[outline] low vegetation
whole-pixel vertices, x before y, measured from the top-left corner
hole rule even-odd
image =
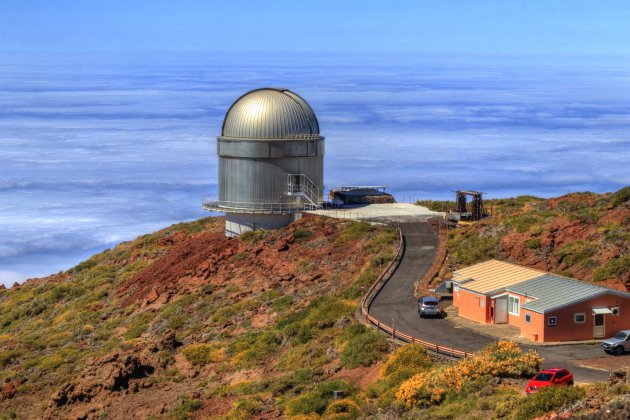
[[[630,283],[630,186],[612,194],[576,193],[557,198],[546,199],[530,196],[520,196],[516,198],[485,200],[485,208],[494,215],[482,221],[456,229],[448,234],[448,255],[447,260],[438,277],[442,279],[455,269],[493,258],[505,259],[536,268],[587,281],[605,281],[620,288],[627,287]]]
[[[355,316],[360,299],[396,254],[398,237],[395,229],[363,223],[307,218],[275,232],[255,231],[227,241],[222,235],[222,220],[210,218],[176,225],[100,253],[67,271],[0,292],[0,378],[5,384],[0,418],[85,417],[117,418],[137,413],[139,397],[148,410],[139,416],[162,418],[246,418],[259,417],[346,418],[531,418],[555,410],[591,411],[630,391],[628,384],[544,390],[527,399],[523,394],[524,378],[531,376],[541,363],[540,357],[509,342],[500,342],[461,362],[436,359],[418,345],[398,346],[385,336],[362,324]],[[443,271],[491,258],[506,258],[588,280],[628,283],[630,242],[628,189],[611,194],[574,194],[549,201],[530,196],[488,201],[495,217],[448,234],[449,255]],[[107,372],[124,372],[112,359],[139,366],[107,385]],[[436,210],[449,204],[437,202],[426,204]]]

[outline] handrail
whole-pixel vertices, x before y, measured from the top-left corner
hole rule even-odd
[[[362,299],[360,304],[361,310],[365,323],[375,326],[379,330],[383,331],[391,335],[393,339],[398,339],[404,342],[415,344],[420,344],[428,350],[433,351],[437,354],[443,354],[451,357],[462,358],[473,357],[474,353],[439,345],[398,331],[394,327],[382,322],[369,314],[369,309],[376,295],[389,280],[397,268],[404,253],[405,248],[403,232],[398,225],[399,245],[396,255],[369,289]]]
[[[312,210],[321,209],[321,198],[323,194],[323,188],[314,183],[306,174],[288,174],[288,180],[287,184],[288,188],[288,194],[298,196],[306,201],[305,206]]]
[[[202,205],[206,210],[222,212],[247,213],[257,213],[280,214],[290,213],[302,210],[304,209],[304,204],[297,202],[257,202],[253,201],[249,202],[242,202],[223,200],[216,200],[205,196],[202,200]]]

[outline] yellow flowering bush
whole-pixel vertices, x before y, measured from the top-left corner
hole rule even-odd
[[[351,399],[346,398],[334,401],[328,406],[324,414],[324,418],[329,419],[339,419],[337,420],[346,419],[355,419],[359,417],[361,412],[359,405]]]
[[[457,392],[467,383],[484,376],[519,377],[536,373],[543,359],[536,353],[531,351],[524,353],[516,343],[508,341],[500,341],[480,351],[475,357],[464,359],[453,365],[439,367],[416,375],[401,384],[395,397],[407,406],[430,405],[439,404],[449,392]]]
[[[387,378],[396,377],[400,375],[408,375],[407,377],[425,370],[431,366],[432,360],[424,348],[418,344],[413,344],[401,347],[386,361],[381,369],[381,376]]]

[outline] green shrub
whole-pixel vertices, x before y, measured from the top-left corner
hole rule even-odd
[[[577,264],[584,260],[585,260],[594,255],[595,251],[591,244],[586,241],[575,241],[570,243],[558,250],[556,254],[558,255],[563,263],[569,266],[572,266]]]
[[[524,233],[528,231],[533,226],[539,223],[539,218],[529,213],[525,213],[525,214],[517,216],[513,216],[510,221],[510,225],[516,232],[520,233]]]
[[[571,278],[573,277],[573,275],[570,271],[566,270],[553,270],[552,272],[555,274]]]
[[[292,306],[293,302],[293,298],[291,296],[287,295],[279,298],[275,300],[272,304],[272,308],[276,310],[277,311],[279,311],[287,309]]]
[[[186,359],[191,363],[195,365],[204,365],[209,363],[221,361],[223,359],[219,349],[217,345],[207,344],[194,344],[196,345],[191,345],[183,349],[183,353]]]
[[[361,366],[369,366],[380,359],[387,351],[387,343],[384,335],[372,330],[369,330],[364,333],[351,338],[344,347],[341,353],[341,361],[345,368],[355,368]]]
[[[272,394],[274,396],[285,395],[289,393],[295,395],[299,395],[303,389],[312,384],[319,376],[321,372],[321,369],[314,370],[310,369],[304,369],[300,368],[281,377],[270,382],[268,389]]]
[[[256,230],[254,231],[248,231],[242,234],[239,238],[243,241],[251,243],[255,243],[262,239],[265,235],[265,231],[261,230]]]
[[[187,233],[192,234],[200,232],[204,230],[207,224],[212,222],[212,218],[201,218],[203,219],[196,220],[196,221],[185,224]]]
[[[247,397],[239,399],[235,402],[232,409],[227,415],[227,419],[241,420],[245,420],[257,417],[257,415],[261,413],[262,409],[262,404],[259,399],[252,397]]]
[[[364,295],[368,288],[375,282],[379,275],[382,270],[380,270],[370,264],[370,266],[363,269],[361,273],[353,283],[351,287],[347,289],[344,293],[344,297],[351,299],[355,299]]]
[[[98,264],[99,261],[96,255],[87,260],[80,263],[71,269],[69,271],[73,274],[79,273],[83,271],[86,271],[94,267]]]
[[[613,206],[617,207],[630,201],[630,186],[626,186],[615,193],[613,197]]]
[[[355,309],[354,305],[348,303],[340,300],[336,297],[329,295],[314,301],[305,309],[287,316],[282,319],[278,322],[278,327],[282,332],[292,343],[299,344],[303,344],[307,342],[317,335],[323,330],[333,327],[338,320],[343,317],[351,317]]]
[[[299,243],[302,242],[314,234],[310,231],[310,230],[302,228],[297,228],[293,235],[295,242]]]
[[[202,405],[201,401],[197,400],[191,400],[185,399],[181,401],[181,403],[172,409],[169,413],[170,417],[179,420],[187,420],[191,418],[191,413],[199,409]]]
[[[298,262],[298,268],[301,273],[307,273],[313,270],[317,265],[314,261],[303,259]]]
[[[281,341],[281,336],[275,331],[270,329],[259,332],[249,332],[240,336],[234,341],[229,344],[228,349],[228,353],[232,362],[236,367],[241,368],[251,366],[256,363],[260,363],[275,353]]]
[[[510,395],[505,397],[498,401],[495,407],[495,417],[500,418],[511,417],[516,411],[522,398],[517,395]]]
[[[300,366],[301,368],[316,369],[330,362],[332,357],[327,354],[328,345],[327,344],[315,341],[312,341],[305,344],[294,347],[282,355],[278,366],[282,369],[291,369]]]
[[[355,419],[359,417],[361,411],[359,405],[351,399],[345,398],[338,400],[334,401],[329,404],[324,414],[325,418],[330,419]]]
[[[370,262],[370,266],[373,268],[379,268],[383,269],[385,265],[390,263],[394,258],[394,255],[388,252],[383,252],[374,257]]]
[[[292,416],[303,414],[310,414],[312,413],[323,414],[330,403],[333,399],[333,392],[337,390],[343,391],[347,396],[352,394],[354,389],[351,385],[339,380],[323,382],[318,384],[311,390],[306,392],[299,396],[288,401],[286,405],[287,409],[287,415]]]
[[[149,325],[149,321],[152,319],[153,315],[147,312],[145,312],[136,316],[130,323],[124,336],[127,339],[133,339],[139,337],[147,330]]]
[[[578,220],[585,224],[595,224],[601,215],[600,211],[594,209],[588,208],[583,208],[569,214],[568,217],[571,220]]]
[[[553,387],[544,387],[534,394],[522,400],[517,409],[515,415],[516,419],[521,420],[529,420],[570,404],[582,398],[585,394],[584,388],[579,387],[562,387],[557,386]]]
[[[451,256],[456,265],[472,265],[492,258],[496,258],[499,254],[499,249],[500,239],[495,236],[482,236],[476,232],[468,232],[462,233],[459,231],[454,231],[449,234],[449,239],[447,243],[448,250],[451,250]]]
[[[18,358],[24,354],[24,350],[20,349],[9,349],[11,350],[7,350],[0,352],[0,367],[4,367],[10,364],[16,360]]]
[[[607,261],[606,263],[594,271],[593,276],[593,281],[599,281],[612,278],[618,277],[624,274],[630,273],[630,254],[625,254],[620,257]]]
[[[375,227],[366,222],[356,222],[352,221],[345,225],[342,231],[339,235],[335,242],[335,245],[340,245],[345,243],[349,241],[357,240],[363,237],[374,230]]]
[[[526,248],[531,249],[539,249],[541,246],[541,242],[540,238],[532,238],[526,242]]]
[[[241,252],[232,256],[231,259],[232,262],[237,262],[245,260],[248,257],[249,253],[247,252]]]

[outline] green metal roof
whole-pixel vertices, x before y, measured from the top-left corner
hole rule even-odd
[[[520,306],[524,309],[540,313],[544,313],[567,306],[601,295],[609,293],[618,295],[626,298],[630,298],[630,294],[611,289],[598,286],[569,278],[551,274],[546,274],[538,277],[505,287],[506,291],[515,293],[535,299]]]

